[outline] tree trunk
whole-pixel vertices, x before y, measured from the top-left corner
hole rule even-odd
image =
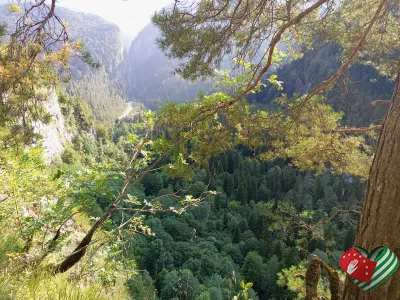
[[[400,144],[400,73],[397,78],[389,110],[384,123],[378,143],[376,153],[370,171],[366,192],[365,200],[363,204],[362,212],[358,227],[358,231],[355,245],[368,249],[369,251],[378,246],[385,246],[393,251],[400,259]],[[346,280],[343,300],[369,300],[373,299],[380,300],[393,300],[400,299],[400,271],[398,270],[394,275],[381,285],[369,293],[364,291],[355,285],[352,281],[347,278]]]
[[[93,236],[96,231],[110,216],[116,209],[118,205],[122,199],[124,195],[120,194],[114,203],[107,211],[92,227],[87,233],[75,249],[72,254],[68,256],[59,264],[53,268],[53,274],[61,273],[65,272],[71,268],[77,263],[78,263],[85,254],[88,247],[92,240]]]

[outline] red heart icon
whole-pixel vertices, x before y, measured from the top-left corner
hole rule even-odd
[[[368,282],[370,281],[377,263],[369,259],[358,252],[355,248],[351,248],[342,255],[339,262],[341,269],[353,278],[364,282]]]

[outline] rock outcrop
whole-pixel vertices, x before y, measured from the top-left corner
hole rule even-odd
[[[66,144],[72,140],[74,133],[70,129],[66,127],[64,115],[63,117],[58,100],[58,96],[54,90],[50,91],[44,104],[47,110],[50,114],[52,118],[51,122],[47,124],[38,121],[33,124],[35,132],[39,134],[43,137],[42,141],[42,145],[44,150],[44,159],[49,163],[51,163],[61,156],[61,152],[62,153]]]

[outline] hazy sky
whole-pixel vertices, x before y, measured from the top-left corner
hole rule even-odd
[[[119,26],[124,34],[134,38],[141,29],[148,24],[153,13],[158,10],[166,6],[172,2],[172,0],[58,0],[58,5],[69,8],[73,10],[97,15]]]

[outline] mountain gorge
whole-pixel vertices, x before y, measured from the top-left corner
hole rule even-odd
[[[356,241],[358,220],[363,218],[362,211],[370,166],[375,155],[378,133],[367,126],[383,124],[389,105],[372,105],[373,100],[390,100],[395,87],[394,79],[370,64],[356,59],[322,92],[307,100],[307,95],[337,72],[345,59],[346,44],[327,40],[308,48],[297,47],[296,59],[285,56],[283,43],[277,45],[278,53],[271,52],[272,67],[260,77],[260,85],[246,90],[257,73],[246,75],[233,72],[217,87],[215,78],[191,81],[172,73],[182,61],[165,55],[155,42],[166,29],[156,22],[145,26],[126,50],[119,27],[97,16],[56,7],[56,14],[66,23],[70,40],[81,40],[97,67],[91,66],[80,57],[74,56],[68,62],[68,81],[51,64],[62,60],[62,52],[47,48],[46,57],[50,62],[22,55],[22,59],[0,51],[1,96],[0,101],[0,242],[0,300],[54,300],[282,300],[321,299],[345,300],[335,294],[336,283],[343,286],[346,275],[340,271],[338,260]],[[184,27],[196,40],[179,49],[189,49],[200,40],[206,45],[220,28],[217,21],[210,32],[192,26]],[[23,12],[7,4],[0,6],[0,24],[6,23],[8,32],[14,29],[16,20]],[[34,43],[11,43],[0,26],[0,50],[20,47],[30,54],[42,44],[40,38]],[[238,23],[237,48],[245,42],[252,19]],[[34,129],[33,139],[17,140],[16,133],[29,132]],[[316,275],[311,287],[309,274],[318,258]],[[201,1],[200,9],[213,9],[214,1]],[[303,29],[298,25],[286,28],[294,37]],[[223,67],[231,68],[227,62],[229,53],[222,56]],[[282,11],[281,1],[270,2]],[[263,28],[268,19],[263,16],[259,21]],[[264,39],[267,49],[274,39]],[[56,79],[50,89],[48,84],[53,75]],[[30,127],[30,114],[37,118]],[[319,296],[309,298],[310,289]],[[398,158],[389,156],[386,160],[396,162]],[[301,4],[308,8],[310,1],[305,0]],[[183,41],[180,35],[175,37],[178,44]],[[50,97],[41,95],[49,90]],[[300,8],[294,4],[293,12]]]
[[[179,65],[179,61],[166,57],[164,53],[157,47],[156,40],[159,35],[157,28],[151,23],[141,30],[137,37],[133,40],[128,51],[117,72],[114,80],[123,86],[127,98],[131,100],[142,102],[153,109],[157,109],[157,104],[164,103],[169,101],[176,102],[185,102],[190,101],[195,98],[200,91],[207,93],[211,91],[214,85],[214,80],[191,82],[183,79],[178,75],[171,74]]]
[[[121,32],[117,25],[110,23],[95,15],[76,12],[60,7],[57,12],[68,24],[69,34],[72,40],[81,39],[95,62],[99,62],[101,66],[95,69],[76,57],[72,58],[71,65],[72,80],[67,88],[71,95],[81,97],[88,103],[96,118],[103,121],[111,122],[125,109],[124,101],[134,101],[144,103],[148,108],[156,109],[158,104],[168,102],[188,102],[195,98],[201,90],[205,94],[215,91],[215,79],[192,82],[172,73],[179,65],[180,61],[166,56],[158,47],[156,40],[159,36],[158,29],[151,23],[141,30],[128,49],[124,49]],[[343,124],[351,126],[359,126],[382,121],[382,114],[385,110],[381,107],[373,107],[368,103],[377,99],[388,99],[393,85],[370,67],[356,64],[329,95],[329,102],[335,109],[347,112]],[[300,95],[307,93],[315,86],[331,76],[340,64],[340,52],[337,46],[328,44],[311,52],[306,52],[303,58],[286,63],[277,70],[278,79],[283,82],[283,89],[279,91],[272,85],[267,85],[259,94],[248,96],[249,102],[261,105],[270,104],[280,95],[285,94],[291,97],[295,94]],[[1,5],[0,10],[0,22],[11,24],[16,21],[17,15],[9,13],[8,5]],[[359,120],[357,114],[359,108],[367,110],[361,115],[367,119]]]
[[[68,34],[72,40],[81,40],[95,62],[100,62],[100,67],[96,69],[88,65],[78,57],[73,57],[71,61],[71,69],[72,80],[66,88],[71,95],[83,98],[89,105],[98,120],[110,122],[115,119],[124,109],[124,101],[130,101],[143,102],[148,108],[156,109],[158,104],[170,101],[177,102],[187,102],[195,98],[200,91],[209,92],[214,88],[214,80],[191,82],[183,79],[179,76],[171,74],[180,63],[176,60],[167,58],[158,47],[155,41],[158,36],[158,31],[153,24],[147,25],[132,42],[128,50],[124,49],[122,34],[117,25],[110,23],[99,17],[94,15],[72,11],[61,7],[57,9],[59,15],[68,25]],[[0,23],[12,24],[17,20],[18,15],[10,14],[8,5],[1,5],[0,10]]]
[[[68,23],[69,33],[72,40],[81,39],[95,62],[99,62],[101,66],[95,70],[77,57],[72,58],[71,65],[72,81],[68,84],[67,89],[71,95],[83,98],[89,105],[98,120],[111,122],[117,118],[125,108],[124,101],[135,101],[143,103],[149,108],[156,109],[158,104],[168,102],[187,102],[195,98],[200,91],[207,93],[214,91],[215,79],[193,82],[183,79],[178,75],[171,74],[180,62],[175,59],[168,58],[157,46],[156,41],[159,35],[158,30],[153,24],[147,25],[132,42],[129,48],[125,51],[120,28],[94,15],[76,12],[60,7],[57,12]],[[345,111],[344,124],[350,126],[365,126],[370,123],[380,123],[385,110],[383,106],[374,107],[369,104],[372,100],[389,98],[393,85],[370,67],[356,64],[329,95],[329,103],[337,110]],[[268,85],[258,94],[249,96],[249,102],[261,105],[270,104],[283,93],[291,97],[295,94],[301,95],[306,93],[333,74],[340,62],[340,52],[337,46],[326,45],[312,53],[305,53],[303,58],[288,63],[280,67],[277,73],[279,80],[283,82],[283,88],[280,92],[273,85]],[[8,5],[1,5],[0,22],[11,24],[16,21],[17,16],[9,13]],[[359,114],[358,109],[364,109],[365,113]],[[363,116],[363,121],[358,117]]]
[[[99,63],[100,68],[93,68],[83,61],[82,58],[76,56],[71,59],[69,70],[72,79],[66,84],[67,91],[73,96],[77,96],[83,98],[88,104],[92,111],[95,118],[101,121],[111,123],[126,109],[124,94],[118,91],[112,79],[118,67],[122,62],[124,49],[120,30],[117,25],[110,23],[99,17],[94,15],[76,12],[61,7],[56,10],[59,15],[67,24],[69,38],[72,40],[81,40],[84,44],[85,49],[89,52],[94,62]],[[0,5],[0,23],[4,23],[8,25],[8,31],[13,30],[13,25],[20,15],[11,13],[8,5]]]

